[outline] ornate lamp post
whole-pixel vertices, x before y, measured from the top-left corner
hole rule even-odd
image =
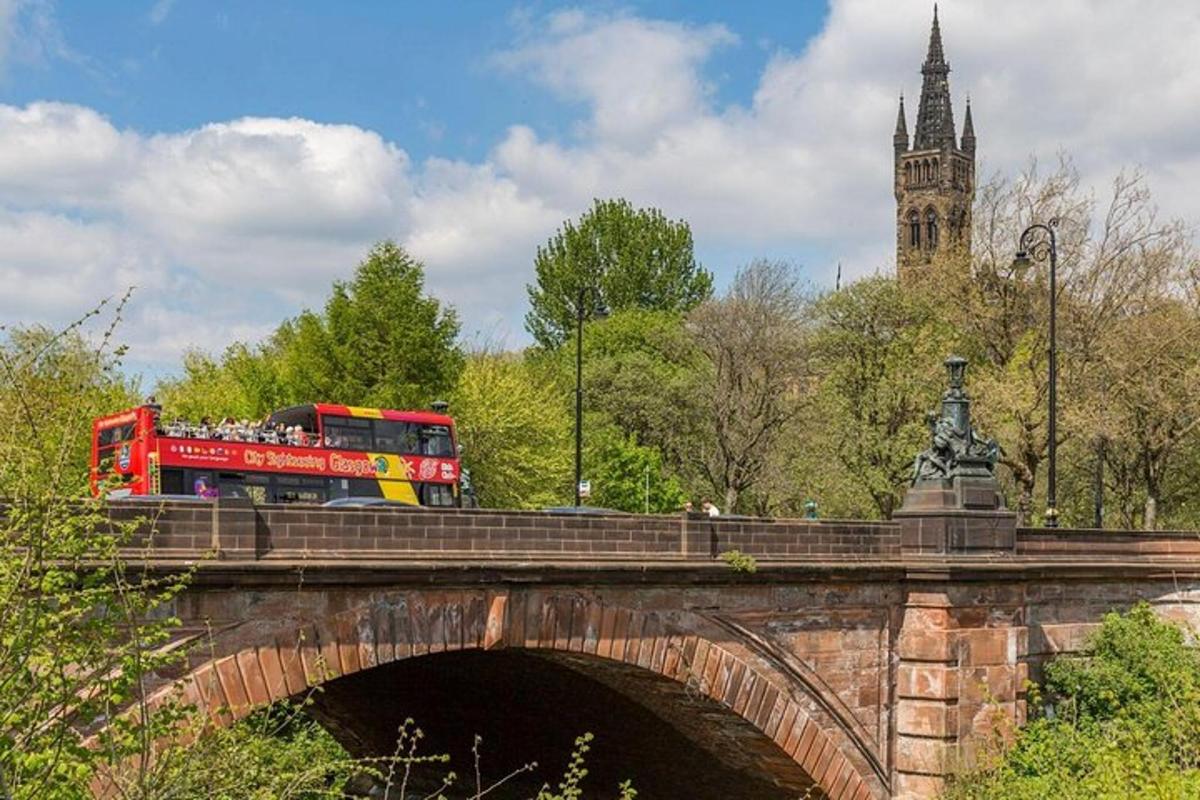
[[[1049,318],[1049,389],[1048,393],[1049,415],[1048,425],[1049,445],[1049,463],[1047,493],[1047,508],[1045,514],[1046,527],[1058,527],[1058,515],[1056,489],[1056,397],[1057,375],[1056,330],[1056,282],[1057,246],[1055,230],[1061,221],[1056,217],[1050,219],[1047,224],[1035,223],[1026,228],[1020,236],[1019,249],[1013,261],[1013,270],[1019,274],[1027,271],[1034,261],[1043,262],[1048,260],[1049,268],[1050,313]]]
[[[591,313],[593,317],[600,318],[607,316],[607,312],[600,300],[599,293],[594,287],[582,286],[578,291],[575,308],[577,325],[576,338],[575,435],[575,468],[574,507],[579,508],[582,504],[581,490],[582,474],[582,342],[584,322],[589,318],[587,303],[590,295],[595,298],[592,304]]]

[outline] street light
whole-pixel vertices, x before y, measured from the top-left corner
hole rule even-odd
[[[584,285],[580,287],[576,300],[576,317],[577,325],[576,340],[575,435],[575,475],[574,504],[577,509],[582,505],[581,487],[582,477],[582,344],[584,323],[588,316],[587,300],[590,294],[595,298],[591,311],[594,318],[603,318],[608,315],[596,288]]]
[[[1056,284],[1057,246],[1055,229],[1060,225],[1060,218],[1054,217],[1046,223],[1033,223],[1023,231],[1019,240],[1019,249],[1013,261],[1013,271],[1021,276],[1032,266],[1033,261],[1042,262],[1048,260],[1049,268],[1050,313],[1049,320],[1049,390],[1048,394],[1049,414],[1049,463],[1045,525],[1052,528],[1058,527],[1058,515],[1056,491],[1056,395],[1057,377],[1056,324]]]

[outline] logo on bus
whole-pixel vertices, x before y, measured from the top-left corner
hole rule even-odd
[[[125,443],[120,448],[117,461],[119,469],[123,471],[128,470],[131,462],[131,449],[129,444]]]
[[[387,474],[388,470],[388,463],[386,457],[380,456],[375,459],[374,463],[377,473],[383,475]]]

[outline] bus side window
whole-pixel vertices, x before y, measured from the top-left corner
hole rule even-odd
[[[133,439],[135,432],[135,423],[131,422],[124,425],[116,425],[98,430],[97,441],[98,448],[106,448],[111,447],[119,443]]]
[[[367,418],[340,417],[327,415],[322,418],[322,424],[324,439],[322,443],[325,447],[363,451],[374,450],[371,424],[372,420]]]
[[[419,442],[417,426],[411,423],[393,420],[374,420],[374,429],[377,452],[404,454],[419,454]]]
[[[454,456],[449,428],[441,425],[434,425],[421,428],[422,455],[433,456],[450,457]]]
[[[276,493],[276,502],[285,503],[297,502],[318,504],[327,501],[329,492],[327,478],[323,478],[289,475],[276,475],[275,479]]]
[[[194,471],[192,474],[192,483],[191,487],[185,487],[191,489],[190,493],[198,497],[205,499],[216,499],[219,495],[219,489],[212,473],[208,471]]]
[[[136,422],[130,422],[122,425],[114,425],[96,430],[95,434],[96,456],[96,476],[98,480],[119,480],[123,483],[128,483],[134,480],[136,476],[128,473],[123,469],[118,469],[123,447],[126,458],[125,467],[129,467],[128,454],[131,441],[136,438]]]
[[[183,470],[179,468],[164,468],[161,473],[161,490],[163,494],[174,495],[181,495],[186,493],[184,489],[184,477]]]
[[[447,484],[426,483],[423,488],[423,505],[434,507],[453,507],[455,503],[452,486]]]

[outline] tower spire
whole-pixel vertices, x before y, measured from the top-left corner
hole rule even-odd
[[[922,68],[923,82],[913,146],[915,150],[955,147],[955,130],[948,83],[949,66],[945,59],[936,5],[935,5],[927,56]]]
[[[904,93],[900,93],[898,112],[894,136],[894,148],[897,159],[904,152],[908,150],[909,144],[903,94]]]
[[[935,65],[947,66],[945,62],[939,22],[937,4],[935,3],[929,46],[925,66]]]
[[[974,154],[976,147],[976,138],[974,130],[969,96],[967,97],[964,124],[961,140],[961,149],[967,153]]]

